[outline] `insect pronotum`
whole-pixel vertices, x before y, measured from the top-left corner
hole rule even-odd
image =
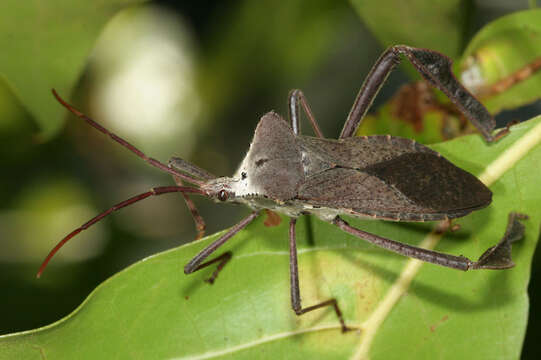
[[[251,213],[192,259],[183,269],[187,275],[217,262],[217,268],[207,281],[212,283],[226,263],[231,259],[231,253],[227,252],[210,261],[203,262],[222,245],[251,222],[265,209],[285,214],[291,218],[289,229],[291,304],[297,316],[328,305],[333,307],[344,331],[348,330],[336,299],[330,299],[308,307],[301,307],[295,232],[296,219],[302,215],[313,214],[322,220],[333,224],[346,232],[397,253],[432,263],[461,270],[480,269],[505,269],[514,266],[511,257],[511,243],[523,236],[524,227],[518,220],[527,216],[511,212],[506,232],[500,242],[483,253],[477,262],[462,256],[450,255],[405,244],[354,228],[340,217],[344,215],[396,221],[424,221],[447,220],[464,216],[491,203],[492,192],[474,176],[450,163],[438,153],[412,140],[390,136],[352,137],[388,75],[399,62],[401,55],[405,56],[429,83],[444,92],[463,114],[473,123],[489,143],[508,133],[506,128],[492,136],[496,124],[484,106],[457,81],[451,71],[451,60],[442,54],[429,50],[399,45],[386,49],[366,78],[347,118],[338,140],[324,138],[301,90],[292,90],[289,95],[289,123],[274,112],[267,113],[259,121],[249,150],[233,177],[217,177],[205,170],[180,158],[172,158],[167,165],[146,155],[125,140],[112,133],[67,103],[53,90],[58,101],[70,111],[150,164],[173,175],[177,185],[156,187],[117,204],[71,232],[52,249],[36,274],[39,278],[53,256],[67,241],[114,211],[151,196],[181,192],[194,218],[199,238],[204,234],[205,224],[188,195],[193,194],[205,196],[218,202],[242,203],[251,208]],[[318,137],[300,135],[301,106]],[[193,185],[184,186],[183,181]]]

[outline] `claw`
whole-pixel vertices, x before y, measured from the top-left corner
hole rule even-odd
[[[478,261],[471,265],[471,269],[507,269],[515,266],[515,263],[512,261],[511,254],[512,243],[521,239],[524,235],[525,226],[518,220],[524,220],[528,219],[528,216],[523,214],[513,212],[509,214],[507,229],[503,237],[499,243],[485,251],[481,256]]]

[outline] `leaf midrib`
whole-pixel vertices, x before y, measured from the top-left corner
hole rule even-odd
[[[376,335],[377,331],[398,301],[408,289],[423,263],[422,261],[414,259],[409,259],[403,270],[397,280],[392,284],[387,293],[362,326],[362,334],[361,341],[357,349],[352,358],[354,360],[359,360],[368,358],[372,342]],[[490,186],[508,171],[512,168],[534,148],[541,143],[541,122],[519,138],[505,150],[494,160],[486,166],[482,174],[478,177],[486,186]],[[437,223],[433,231],[428,234],[418,247],[429,249],[434,249],[443,235],[436,233]]]

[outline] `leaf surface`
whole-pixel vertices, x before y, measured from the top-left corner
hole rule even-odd
[[[541,189],[538,185],[538,167],[541,162],[541,116],[513,127],[509,135],[496,144],[486,145],[479,136],[471,135],[433,146],[455,164],[477,175],[490,186],[494,194],[492,206],[455,221],[462,226],[459,231],[440,238],[431,233],[434,224],[398,223],[349,219],[351,224],[370,232],[412,244],[435,246],[437,250],[476,259],[503,236],[509,211],[528,213],[525,238],[514,246],[513,255],[517,267],[503,271],[476,271],[464,272],[416,262],[375,247],[342,232],[334,226],[309,217],[301,217],[297,226],[301,295],[305,307],[336,296],[348,324],[359,329],[342,335],[336,316],[330,309],[316,311],[297,317],[290,308],[288,264],[287,221],[276,227],[265,227],[261,217],[225,244],[220,252],[230,249],[234,255],[213,286],[202,281],[215,269],[209,268],[188,276],[183,274],[183,266],[201,249],[217,238],[218,234],[145,259],[117,274],[100,285],[74,313],[50,326],[30,331],[0,337],[0,359],[95,359],[100,358],[159,359],[252,359],[307,358],[434,359],[478,358],[483,359],[519,359],[526,327],[528,308],[527,288],[533,251],[539,236]]]

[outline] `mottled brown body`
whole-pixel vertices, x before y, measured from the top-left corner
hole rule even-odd
[[[252,144],[241,166],[233,178],[221,178],[218,182],[222,186],[226,183],[230,185],[230,201],[236,202],[240,200],[256,210],[269,207],[293,217],[305,214],[313,214],[327,221],[331,221],[339,214],[399,221],[425,221],[449,219],[459,217],[486,206],[491,202],[491,191],[473,175],[457,167],[433,150],[412,140],[389,136],[377,136],[348,138],[336,140],[295,135],[291,127],[281,116],[271,112],[262,117],[256,129]]]

